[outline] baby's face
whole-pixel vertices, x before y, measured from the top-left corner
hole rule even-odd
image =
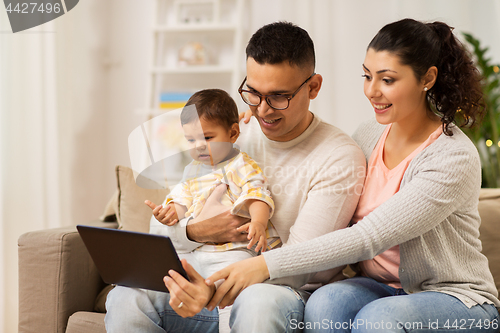
[[[207,165],[214,165],[224,161],[231,152],[233,146],[231,139],[231,131],[220,125],[202,118],[199,122],[195,121],[182,125],[184,133],[189,145],[191,157],[195,160],[203,163]]]

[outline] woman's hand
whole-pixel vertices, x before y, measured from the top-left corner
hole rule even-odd
[[[244,112],[239,114],[239,120],[240,122],[243,118],[245,124],[246,124],[250,121],[252,114],[252,112],[249,108],[248,110]]]
[[[222,308],[233,304],[235,299],[241,291],[253,284],[260,283],[268,279],[269,275],[267,265],[263,256],[262,255],[234,263],[223,269],[215,273],[204,281],[208,286],[213,287],[216,282],[223,279],[226,279],[217,289],[211,300],[206,307],[210,311],[214,309],[217,305]]]
[[[184,318],[193,316],[199,313],[206,305],[215,291],[215,286],[208,286],[202,276],[184,259],[180,261],[190,280],[189,282],[181,275],[172,269],[167,273],[171,276],[164,276],[164,282],[170,293],[170,299],[169,304],[177,314]]]

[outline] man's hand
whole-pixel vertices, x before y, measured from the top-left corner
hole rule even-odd
[[[206,242],[221,243],[243,241],[247,241],[247,235],[236,229],[250,220],[248,219],[230,214],[230,208],[221,203],[221,199],[227,189],[225,183],[217,186],[206,202],[201,212],[195,219],[191,220],[187,226],[186,230],[188,238],[199,243],[208,243]]]
[[[190,280],[189,282],[181,275],[172,269],[167,273],[171,276],[164,277],[164,282],[170,293],[170,299],[169,304],[177,314],[184,318],[193,316],[200,312],[205,307],[215,291],[215,287],[206,285],[202,276],[184,259],[181,262]]]

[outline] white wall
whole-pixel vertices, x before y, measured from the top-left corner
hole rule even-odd
[[[15,332],[17,328],[17,237],[27,231],[87,222],[98,217],[115,188],[114,165],[129,165],[127,135],[145,119],[140,111],[146,104],[147,73],[151,60],[153,0],[84,0],[72,10],[41,30],[54,31],[41,39],[35,34],[9,34],[5,12],[0,9],[0,165],[0,302],[0,332]],[[372,111],[362,92],[361,66],[367,43],[384,24],[405,17],[427,20],[442,20],[456,27],[456,31],[470,31],[490,48],[490,55],[500,63],[500,0],[277,0],[252,0],[247,24],[252,32],[265,24],[279,20],[289,20],[307,29],[316,44],[317,70],[325,78],[322,91],[311,107],[320,117],[351,134],[361,119],[369,117]],[[40,44],[55,45],[54,75],[33,76],[40,61],[48,56]],[[47,95],[46,84],[55,79],[56,92],[52,92],[56,105],[45,105],[34,117],[30,117]],[[39,129],[48,122],[50,129]],[[39,168],[38,161],[43,161],[45,168]],[[26,118],[19,117],[19,113],[26,113]],[[34,80],[35,76],[46,79]]]
[[[362,91],[361,69],[367,45],[380,28],[386,24],[407,17],[427,21],[441,20],[454,27],[458,35],[463,31],[471,32],[485,44],[490,46],[490,55],[500,63],[500,41],[498,37],[500,30],[500,1],[496,0],[477,1],[467,0],[356,0],[349,1],[339,0],[311,0],[307,1],[297,0],[252,0],[251,27],[254,31],[264,24],[280,20],[289,20],[305,28],[310,34],[315,44],[317,59],[317,73],[321,73],[324,79],[322,90],[310,109],[315,112],[323,119],[352,134],[360,120],[369,117],[373,112]]]

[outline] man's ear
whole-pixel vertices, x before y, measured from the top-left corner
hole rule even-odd
[[[235,143],[239,136],[240,132],[239,124],[237,123],[235,123],[231,126],[230,131],[230,137],[231,143]]]
[[[428,90],[432,88],[436,81],[437,80],[438,70],[436,66],[431,66],[423,77],[422,82],[424,86]]]
[[[321,75],[319,74],[315,74],[311,79],[309,83],[309,97],[311,100],[316,98],[321,88],[323,79]]]

